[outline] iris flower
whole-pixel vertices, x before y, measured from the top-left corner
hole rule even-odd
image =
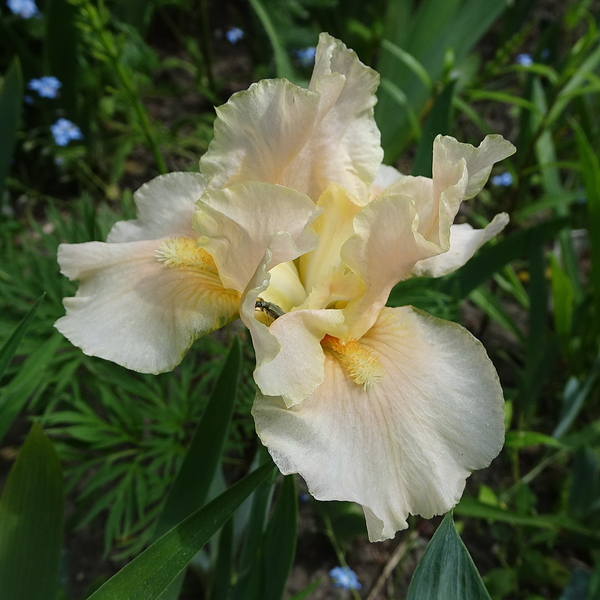
[[[462,201],[480,192],[494,164],[515,151],[501,136],[488,136],[477,148],[440,135],[433,143],[433,178],[405,176],[381,163],[383,154],[373,112],[379,76],[339,41],[322,33],[308,90],[282,79],[259,81],[218,108],[213,141],[200,162],[200,173],[172,173],[156,178],[136,192],[137,220],[116,223],[106,241],[60,246],[58,258],[63,274],[81,283],[75,297],[64,299],[67,315],[56,322],[57,329],[85,352],[142,372],[155,373],[174,369],[194,340],[239,316],[251,333],[257,360],[254,376],[258,389],[253,410],[258,435],[283,473],[300,473],[317,499],[354,501],[364,508],[370,540],[387,539],[406,526],[409,513],[428,517],[446,512],[459,500],[470,472],[488,465],[503,445],[503,396],[496,371],[481,345],[467,330],[409,306],[385,307],[392,286],[412,276],[440,276],[461,266],[508,222],[506,214],[497,215],[484,230],[452,224]]]

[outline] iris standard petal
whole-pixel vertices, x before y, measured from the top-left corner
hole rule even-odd
[[[91,242],[80,244],[63,244],[59,246],[58,259],[62,273],[72,279],[79,280],[80,285],[75,297],[63,299],[67,314],[55,323],[58,330],[87,354],[110,360],[128,368],[145,373],[158,373],[173,369],[181,360],[185,352],[197,338],[220,327],[237,315],[240,297],[234,290],[224,288],[210,256],[195,247],[195,241],[189,238],[166,238],[159,240],[113,243]],[[190,258],[187,265],[169,265],[167,261],[160,261],[161,253],[168,252],[169,244],[180,249],[186,246],[190,256],[196,259],[195,265]]]
[[[360,63],[355,53],[325,34],[317,47],[317,64],[310,91],[283,80],[265,80],[252,85],[248,90],[235,94],[228,102],[217,109],[214,138],[207,153],[200,159],[201,170],[212,188],[222,188],[244,181],[259,181],[283,185],[306,194],[316,201],[330,183],[338,183],[366,203],[370,186],[382,158],[379,132],[373,118],[374,94],[379,78],[376,72]]]
[[[333,353],[326,351],[324,381],[310,397],[288,409],[280,398],[257,395],[253,410],[258,434],[283,473],[301,473],[312,495],[321,500],[348,500],[361,504],[365,510],[370,540],[375,541],[392,537],[397,530],[405,528],[408,514],[418,514],[428,517],[445,512],[458,502],[470,471],[486,467],[501,449],[504,435],[502,390],[493,366],[480,343],[460,326],[433,317],[409,307],[383,310],[373,328],[357,343],[375,355],[383,370],[382,379],[364,389],[349,376],[347,369]]]
[[[196,202],[202,194],[206,186],[204,177],[198,173],[175,172],[159,176],[140,187],[134,194],[138,217],[134,220],[117,222],[111,229],[107,237],[107,242],[113,243],[157,239],[169,236],[179,236],[197,237],[192,227],[192,221]]]
[[[468,172],[468,183],[465,193],[465,199],[471,198],[479,193],[489,178],[493,164],[510,156],[516,152],[514,145],[500,135],[487,135],[478,147],[459,142],[453,137],[439,135],[434,142],[434,163],[440,164],[444,162],[455,164],[461,160],[465,160]]]
[[[383,195],[370,202],[354,217],[354,229],[356,233],[343,245],[341,253],[343,262],[362,278],[366,287],[365,292],[350,302],[344,310],[351,337],[360,338],[372,326],[385,303],[393,286],[408,275],[416,262],[437,253],[439,249],[436,245],[423,239],[417,230],[419,225],[419,217],[411,197],[400,195],[386,196],[387,189]]]
[[[269,269],[280,263],[294,259],[314,248],[318,242],[316,234],[309,226],[322,211],[307,196],[287,187],[260,182],[250,182],[234,185],[222,190],[207,190],[198,203],[193,226],[203,237],[198,241],[214,259],[223,283],[228,287],[244,292],[264,257],[266,249],[271,247],[271,262]],[[286,233],[275,246],[271,243],[275,235]],[[284,244],[289,239],[289,245]]]

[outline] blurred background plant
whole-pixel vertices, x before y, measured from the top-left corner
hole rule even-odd
[[[207,425],[223,358],[234,339],[240,339],[240,389],[227,392],[234,401],[230,428],[223,425],[223,454],[217,453],[210,482],[203,482],[198,506],[266,459],[259,451],[250,412],[253,395],[251,346],[237,323],[223,333],[202,338],[176,371],[156,377],[137,374],[81,353],[52,329],[63,310],[61,300],[76,288],[58,273],[55,257],[58,243],[103,240],[114,221],[135,216],[131,192],[158,173],[195,169],[212,136],[213,107],[259,78],[276,76],[307,84],[319,30],[340,38],[381,74],[377,116],[387,163],[414,175],[430,175],[432,139],[440,132],[476,144],[488,133],[501,133],[516,144],[518,153],[498,167],[485,190],[458,217],[480,227],[499,211],[509,212],[512,221],[502,237],[457,272],[438,280],[410,280],[396,286],[390,305],[412,304],[438,316],[463,323],[483,341],[499,372],[507,401],[505,450],[491,468],[473,477],[455,513],[457,527],[488,588],[472,592],[472,598],[590,600],[600,597],[600,168],[600,48],[598,4],[590,0],[506,2],[502,0],[261,0],[212,2],[207,0],[9,0],[0,6],[0,342],[0,460],[6,475],[33,420],[44,428],[32,430],[0,501],[0,518],[13,498],[23,498],[16,482],[28,463],[48,459],[46,473],[54,474],[55,508],[62,516],[60,464],[66,480],[65,550],[60,561],[60,585],[44,598],[83,598],[176,521],[164,514],[190,515],[192,507],[173,508],[171,489],[195,481],[190,464],[204,465],[205,453],[193,433],[201,417]],[[363,516],[353,504],[313,502],[300,493],[298,552],[285,597],[338,598],[342,592],[365,598],[404,598],[415,565],[433,531],[431,523],[413,517],[410,529],[391,541],[371,547],[365,540]],[[279,487],[271,474],[204,550],[195,556],[181,598],[280,598],[292,563],[297,497],[291,477]],[[41,523],[32,539],[45,533],[57,540],[46,562],[51,577],[61,532]],[[281,576],[268,588],[263,570],[279,560]],[[417,581],[407,597],[424,597]],[[436,539],[452,538],[445,523]],[[181,577],[166,597],[177,598]],[[353,581],[354,569],[361,586],[334,584]]]

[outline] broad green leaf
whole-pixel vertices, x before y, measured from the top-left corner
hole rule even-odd
[[[443,520],[428,545],[415,571],[408,591],[407,600],[490,600],[490,597],[472,560],[467,550],[455,529],[451,512]]]
[[[15,57],[5,77],[0,93],[0,136],[0,207],[4,196],[5,181],[9,171],[18,129],[22,107],[23,93],[23,79],[19,60]]]
[[[275,479],[267,479],[253,494],[250,516],[246,524],[244,535],[244,542],[238,564],[238,574],[236,583],[231,596],[232,600],[246,600],[248,591],[251,585],[257,586],[260,582],[259,578],[254,575],[254,567],[259,554],[267,516],[275,484]],[[271,459],[266,449],[262,446],[257,454],[255,461],[261,464],[270,463]]]
[[[0,378],[2,377],[28,327],[32,321],[39,306],[43,299],[44,295],[42,295],[36,302],[21,321],[8,339],[0,349]]]
[[[193,436],[180,470],[175,479],[158,522],[155,536],[159,537],[203,505],[216,472],[226,440],[237,391],[241,358],[241,350],[239,340],[235,338],[222,367],[201,420]]]
[[[64,507],[63,480],[61,466],[54,447],[38,424],[34,423],[11,471],[0,499],[0,600],[54,600],[56,594],[62,538]]]
[[[156,526],[155,539],[160,536],[187,517],[195,510],[204,505],[211,484],[220,465],[221,456],[226,440],[237,391],[241,353],[239,339],[235,338],[231,348],[225,360],[201,420],[197,427],[179,472],[176,477]],[[183,580],[181,576],[160,598],[166,600],[177,598]]]
[[[432,172],[433,142],[436,136],[440,134],[445,135],[449,133],[450,129],[450,116],[453,103],[454,91],[456,80],[452,80],[444,89],[437,99],[423,126],[415,158],[412,175],[419,176],[431,177]]]
[[[273,513],[268,523],[264,536],[262,546],[262,587],[261,600],[280,600],[292,567],[296,548],[296,542],[298,515],[298,503],[294,475],[288,475],[284,479],[278,494]]]
[[[232,575],[234,549],[233,544],[233,517],[222,527],[219,539],[218,551],[218,555],[214,571],[211,591],[209,596],[210,600],[227,600],[230,592]]]
[[[415,59],[412,55],[388,40],[384,39],[381,44],[383,49],[388,51],[399,60],[418,77],[425,86],[432,92],[433,90],[433,83],[426,70],[419,61]]]
[[[267,463],[246,476],[222,494],[190,516],[159,539],[101,587],[87,600],[156,600],[187,565],[194,556],[226,522],[249,494],[273,472],[273,464]]]
[[[55,76],[61,83],[60,94],[56,100],[66,112],[67,117],[74,121],[78,121],[78,105],[77,100],[79,68],[78,33],[75,21],[77,16],[77,9],[74,4],[65,0],[48,0],[45,10],[46,34],[46,50],[48,75]]]
[[[261,0],[249,0],[252,7],[257,15],[263,26],[271,43],[273,49],[276,66],[277,76],[281,78],[285,78],[291,81],[296,81],[296,75],[284,45],[281,41],[274,25],[269,15],[260,1]]]

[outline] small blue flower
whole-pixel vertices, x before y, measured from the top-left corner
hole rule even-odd
[[[34,16],[39,16],[39,11],[34,0],[7,0],[7,6],[13,13],[18,15],[25,19],[28,19]]]
[[[491,181],[494,186],[505,187],[510,187],[513,183],[513,175],[509,172],[505,172],[501,174],[493,177],[492,177]]]
[[[235,44],[239,41],[244,38],[244,31],[237,27],[231,27],[225,34],[226,38],[231,44]]]
[[[361,589],[361,585],[358,580],[356,573],[348,567],[336,567],[330,570],[329,574],[333,581],[335,587],[339,587],[347,590],[354,589]]]
[[[313,65],[315,59],[316,51],[316,47],[308,47],[303,49],[297,50],[295,53],[296,57],[299,61],[303,67],[309,67]]]
[[[532,59],[531,55],[524,53],[523,54],[519,54],[516,58],[516,62],[520,65],[525,67],[529,67],[533,65],[534,63],[533,59]]]
[[[83,138],[80,128],[70,121],[64,118],[59,118],[56,123],[51,126],[51,131],[57,145],[61,146],[65,146],[72,140],[78,140]]]
[[[38,79],[33,79],[28,83],[28,88],[38,92],[41,97],[52,98],[56,97],[59,89],[62,85],[60,81],[54,76],[45,76]]]

